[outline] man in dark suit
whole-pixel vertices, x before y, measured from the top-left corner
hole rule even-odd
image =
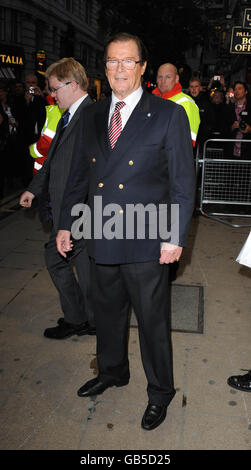
[[[94,105],[88,118],[83,117],[76,142],[72,166],[66,190],[57,239],[58,250],[65,257],[77,243],[70,238],[72,221],[71,210],[74,205],[85,200],[87,194],[95,234],[88,241],[88,248],[91,259],[91,273],[97,340],[97,355],[99,375],[82,386],[78,392],[78,396],[85,397],[102,393],[109,387],[126,385],[129,380],[128,343],[128,315],[131,303],[137,316],[142,360],[148,383],[147,389],[149,401],[141,423],[143,429],[150,430],[155,428],[165,419],[167,407],[175,394],[173,378],[172,352],[170,330],[168,282],[169,264],[179,259],[186,241],[189,222],[194,208],[194,171],[192,147],[188,119],[183,108],[168,100],[162,100],[142,90],[141,83],[146,66],[146,55],[144,46],[139,38],[125,33],[120,33],[109,42],[105,54],[106,74],[112,90],[112,97]],[[179,216],[172,222],[171,233],[177,232],[177,237],[161,232],[160,227],[156,230],[156,220],[166,219],[171,210],[171,203],[179,207]],[[135,204],[140,212],[130,219],[130,211]],[[101,201],[104,209],[100,212]]]
[[[62,339],[75,335],[95,334],[94,321],[91,305],[88,298],[89,284],[89,260],[84,239],[77,242],[71,256],[66,259],[59,255],[56,246],[56,235],[58,228],[59,216],[64,192],[70,168],[75,140],[80,116],[86,113],[88,116],[88,107],[93,103],[87,93],[88,80],[83,66],[72,58],[64,58],[53,64],[47,69],[46,76],[49,81],[51,93],[59,107],[66,110],[58,124],[56,134],[50,147],[46,161],[30,184],[27,191],[23,193],[20,199],[20,204],[24,207],[30,207],[34,198],[42,195],[44,191],[48,191],[51,205],[53,225],[51,236],[45,250],[45,257],[48,270],[58,291],[64,318],[60,318],[56,327],[46,329],[44,334],[47,338]],[[74,262],[78,276],[78,281],[74,273],[71,260]]]

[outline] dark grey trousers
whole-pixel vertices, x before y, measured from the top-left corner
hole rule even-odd
[[[93,301],[97,338],[97,353],[99,376],[102,381],[107,382],[112,379],[116,381],[129,379],[128,343],[129,309],[132,304],[137,318],[142,361],[148,383],[147,391],[150,403],[164,405],[168,405],[175,394],[173,379],[173,370],[169,310],[169,288],[168,281],[169,265],[160,265],[158,261],[154,262],[137,263],[117,265],[99,265],[91,258],[91,272]]]
[[[90,262],[87,252],[85,240],[74,241],[74,250],[65,259],[58,253],[56,245],[56,233],[53,229],[49,241],[45,246],[45,257],[46,265],[52,280],[59,294],[60,301],[65,321],[74,324],[79,324],[88,320],[91,326],[94,326],[94,318],[93,311],[89,295],[90,285]],[[75,273],[73,266],[75,266],[77,275]]]

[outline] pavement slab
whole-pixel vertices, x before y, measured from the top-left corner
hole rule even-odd
[[[58,296],[44,264],[44,246],[50,234],[44,232],[35,211],[28,216],[28,211],[20,211],[0,223],[0,406],[1,425],[0,450],[77,450],[81,451],[130,450],[251,450],[251,393],[238,392],[227,385],[227,378],[231,375],[244,374],[240,369],[251,369],[251,270],[239,265],[235,260],[249,232],[249,228],[233,228],[201,216],[193,219],[188,244],[181,261],[176,283],[186,285],[202,285],[204,289],[204,334],[172,332],[176,394],[167,411],[167,418],[158,428],[150,432],[141,429],[141,419],[147,405],[146,380],[141,362],[137,328],[131,328],[129,336],[129,357],[131,376],[128,386],[118,388],[112,387],[99,396],[85,399],[77,396],[77,389],[97,374],[96,347],[96,336],[71,337],[63,341],[49,340],[43,336],[44,329],[55,324],[61,314]]]

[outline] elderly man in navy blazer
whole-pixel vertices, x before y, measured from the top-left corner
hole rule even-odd
[[[110,40],[105,51],[106,74],[112,90],[112,97],[93,105],[87,119],[83,116],[76,142],[71,170],[63,203],[57,238],[58,251],[64,256],[73,248],[74,239],[71,235],[72,222],[76,230],[77,204],[85,201],[87,194],[93,232],[90,237],[88,226],[85,231],[91,263],[91,272],[97,339],[98,376],[84,384],[78,391],[78,396],[85,397],[101,394],[111,386],[124,386],[129,382],[128,341],[128,314],[132,304],[137,317],[142,360],[147,380],[148,405],[143,416],[141,425],[144,430],[153,430],[165,419],[167,407],[175,394],[173,378],[172,352],[170,332],[168,276],[170,264],[179,259],[186,242],[189,224],[194,208],[194,168],[192,148],[188,119],[183,108],[170,101],[162,100],[144,91],[141,86],[142,78],[147,65],[145,48],[139,37],[120,32]],[[159,225],[166,218],[168,222],[168,229],[165,233]],[[136,209],[135,216],[131,217],[132,206]],[[176,216],[171,219],[172,211]]]

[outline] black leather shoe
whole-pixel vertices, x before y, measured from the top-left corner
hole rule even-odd
[[[82,333],[85,334],[92,335],[96,335],[96,329],[95,327],[90,325],[89,322],[85,322],[86,327],[88,327],[88,329],[87,333]],[[57,323],[60,325],[60,324],[64,323],[64,318],[62,317],[58,319]]]
[[[247,374],[243,375],[234,376],[230,376],[227,381],[228,385],[229,385],[234,388],[241,391],[251,392],[251,370],[249,370]]]
[[[44,336],[51,339],[63,339],[76,335],[80,336],[88,334],[89,329],[89,325],[88,322],[83,323],[78,325],[71,324],[64,321],[64,318],[63,321],[60,321],[57,327],[49,328],[47,328],[44,332]]]
[[[149,403],[143,416],[141,424],[142,428],[146,430],[152,430],[159,426],[164,420],[166,416],[167,405],[156,405]]]
[[[86,397],[101,394],[108,388],[114,386],[120,387],[123,386],[127,385],[129,381],[129,379],[123,379],[125,380],[107,382],[105,383],[101,381],[97,376],[96,378],[92,379],[82,386],[77,392],[78,396],[82,397]]]

